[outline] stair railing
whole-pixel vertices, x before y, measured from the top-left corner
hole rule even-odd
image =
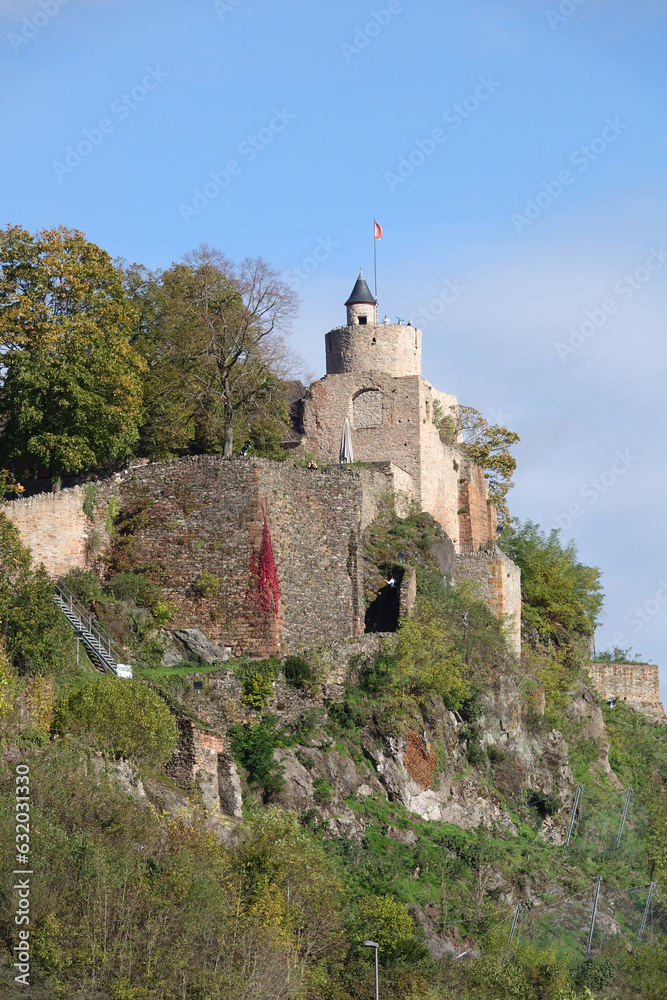
[[[99,645],[102,653],[106,654],[116,664],[124,662],[126,657],[122,650],[112,639],[96,618],[91,615],[88,610],[61,581],[55,581],[55,591],[60,600],[59,604],[63,610],[67,610],[78,619],[83,629],[88,632]]]

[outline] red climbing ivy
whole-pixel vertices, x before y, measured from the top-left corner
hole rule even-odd
[[[274,556],[271,536],[267,518],[267,512],[265,507],[262,512],[263,518],[262,538],[258,552],[252,549],[250,559],[250,586],[246,596],[252,603],[256,612],[260,618],[266,621],[273,616],[277,616],[279,612],[280,596],[280,581]]]

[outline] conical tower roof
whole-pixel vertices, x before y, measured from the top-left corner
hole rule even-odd
[[[371,292],[360,268],[360,273],[349,299],[345,304],[346,306],[364,304],[375,305],[376,301]]]

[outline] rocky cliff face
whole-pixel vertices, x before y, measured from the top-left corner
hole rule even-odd
[[[556,798],[564,807],[572,797],[575,785],[567,745],[561,733],[544,725],[543,717],[524,698],[512,677],[502,677],[481,697],[483,713],[471,727],[436,698],[424,712],[422,726],[400,734],[366,730],[361,735],[363,760],[356,760],[322,744],[275,751],[275,759],[284,769],[284,786],[279,798],[283,804],[300,812],[317,807],[328,820],[331,832],[359,840],[364,834],[364,822],[358,819],[345,800],[372,797],[401,803],[410,812],[424,820],[451,823],[467,831],[482,827],[517,833],[509,811],[533,792]],[[601,768],[615,781],[607,756],[609,746],[604,737],[604,724],[597,700],[589,688],[582,686],[573,693],[569,714],[581,728],[583,738],[599,743]],[[543,835],[556,844],[562,842],[568,814],[562,807],[554,817],[545,817]],[[470,764],[472,742],[483,751],[476,765]],[[318,780],[330,786],[330,800],[318,795]]]

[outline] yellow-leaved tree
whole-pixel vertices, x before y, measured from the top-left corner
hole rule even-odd
[[[15,467],[19,462],[33,472],[46,467],[56,482],[64,475],[108,463],[127,454],[136,439],[141,407],[142,376],[146,363],[129,342],[134,328],[134,309],[125,294],[122,280],[109,255],[78,231],[61,227],[32,234],[18,226],[9,226],[0,232],[0,304],[3,320],[0,336],[0,420],[4,425],[0,445],[0,463]]]

